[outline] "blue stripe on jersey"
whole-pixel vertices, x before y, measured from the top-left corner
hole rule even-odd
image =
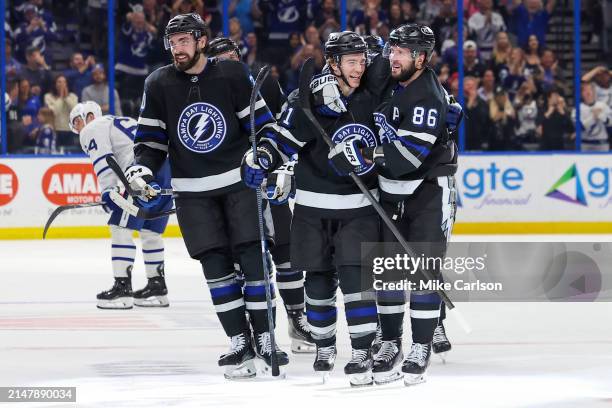
[[[266,132],[265,135],[266,138],[271,140],[274,141],[277,145],[286,155],[291,156],[298,153],[298,151],[290,146],[281,142],[279,142],[275,134],[274,134],[270,132]]]
[[[164,248],[160,248],[162,249],[153,249],[147,250],[143,249],[142,252],[145,253],[150,253],[163,252],[164,250]]]
[[[245,284],[244,290],[244,294],[250,296],[265,295],[265,285],[252,286],[246,285]],[[273,294],[274,290],[274,285],[271,285],[271,291]]]
[[[326,312],[316,312],[311,310],[307,311],[307,318],[311,320],[318,321],[328,320],[333,318],[336,316],[337,312],[335,308],[332,309]]]
[[[144,261],[145,265],[151,265],[162,264],[165,262],[163,261]]]
[[[359,317],[376,316],[377,314],[377,308],[374,306],[370,307],[364,307],[351,309],[347,309],[345,310],[345,314],[347,318],[354,318]]]
[[[134,262],[134,260],[133,258],[121,257],[112,257],[112,261],[121,261]]]
[[[437,304],[441,302],[441,299],[438,293],[424,294],[416,294],[412,293],[410,299],[410,303],[418,303]]]
[[[235,283],[230,285],[222,287],[214,288],[210,288],[211,295],[214,299],[215,298],[231,294],[240,292],[241,288],[239,284]]]
[[[135,142],[137,142],[142,138],[152,138],[163,142],[167,142],[168,141],[168,137],[165,133],[157,131],[145,131],[138,129],[140,130],[137,130],[135,138]]]
[[[113,154],[111,153],[104,155],[98,158],[93,162],[93,166],[94,166],[99,162],[104,159],[105,159],[110,156],[113,156]]]
[[[107,166],[105,167],[100,170],[96,172],[96,174],[98,177],[104,172],[107,170],[111,169],[109,168],[111,167]]]
[[[429,154],[430,150],[424,146],[415,144],[409,141],[402,137],[399,138],[399,139],[403,145],[407,146],[405,147],[410,147],[418,151],[420,156],[426,156]]]
[[[136,249],[136,246],[134,245],[122,245],[112,244],[112,248],[117,248],[132,249]]]
[[[402,290],[380,290],[376,292],[378,300],[387,301],[392,301],[403,300],[405,297],[405,292]]]

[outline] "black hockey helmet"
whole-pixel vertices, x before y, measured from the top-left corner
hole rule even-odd
[[[208,27],[199,14],[195,13],[191,13],[187,14],[180,14],[170,19],[165,29],[164,40],[165,49],[170,49],[169,36],[178,33],[191,33],[196,41],[203,36],[211,37],[210,36]]]
[[[241,53],[239,48],[235,42],[231,39],[226,37],[221,37],[217,38],[209,42],[207,53],[209,57],[215,57],[226,52],[231,51],[235,52],[239,59],[241,58]]]
[[[435,37],[431,28],[426,25],[415,23],[409,23],[401,26],[393,30],[390,34],[389,39],[385,48],[385,54],[388,55],[389,49],[392,46],[397,46],[407,48],[413,51],[413,57],[415,58],[423,51],[426,55],[426,63],[431,59],[435,44]]]
[[[367,45],[361,36],[351,31],[344,31],[342,32],[334,32],[330,34],[325,44],[325,56],[328,58],[332,57],[338,60],[343,55],[359,53],[366,53],[367,49]]]
[[[367,49],[369,52],[378,53],[382,52],[384,45],[384,41],[380,36],[374,35],[367,35],[363,36],[363,38],[367,46]]]

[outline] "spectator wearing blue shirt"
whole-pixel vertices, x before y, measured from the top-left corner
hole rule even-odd
[[[31,46],[38,48],[47,60],[51,60],[51,52],[48,46],[49,42],[56,39],[55,30],[55,23],[50,27],[43,17],[40,15],[37,7],[31,4],[27,4],[24,9],[25,22],[21,23],[15,32],[16,46],[16,52],[17,58],[24,62],[26,49]]]
[[[64,75],[68,81],[69,89],[78,96],[80,96],[83,89],[93,83],[92,74],[92,68],[96,63],[94,56],[89,56],[85,59],[80,52],[72,53],[72,56],[70,62],[70,69],[64,71]]]
[[[381,0],[364,0],[362,5],[354,9],[350,16],[349,22],[354,31],[361,35],[369,34],[370,35],[379,35],[377,30],[380,30],[382,25],[388,25],[388,17],[386,12],[381,8]]]
[[[41,107],[41,100],[39,96],[32,94],[30,83],[27,79],[21,79],[19,83],[18,112],[19,117],[21,117],[23,127],[24,127],[26,135],[30,135],[30,133],[37,125],[36,119],[38,111]],[[34,146],[35,141],[30,138],[26,138],[23,143],[24,146]]]
[[[54,127],[54,114],[52,110],[46,107],[42,107],[37,114],[37,119],[38,125],[31,132],[31,137],[35,142],[34,154],[57,154],[56,143],[57,145],[57,136]]]
[[[529,36],[535,34],[541,47],[545,47],[545,37],[548,30],[549,20],[556,4],[556,0],[548,0],[545,8],[541,0],[524,0],[524,4],[521,0],[514,0],[510,12],[512,22],[511,26],[515,30],[514,33],[517,37],[517,42],[520,47],[527,48]]]
[[[155,28],[147,23],[141,7],[133,11],[126,14],[126,22],[123,24],[119,38],[119,49],[117,61],[115,68],[117,79],[123,94],[126,99],[134,101],[141,95],[145,79],[148,74],[147,59],[148,55],[152,48],[154,36],[151,30]]]
[[[229,6],[229,10],[230,16],[238,19],[242,28],[244,32],[248,33],[254,31],[254,27],[251,15],[252,0],[231,0]]]

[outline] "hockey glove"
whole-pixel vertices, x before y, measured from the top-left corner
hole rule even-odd
[[[111,191],[118,191],[118,188],[114,188],[112,189],[106,190],[102,192],[101,197],[101,201],[105,204],[101,205],[105,212],[110,213],[114,211],[121,211],[121,208],[114,202],[112,200],[110,196]]]
[[[244,155],[241,164],[241,177],[244,183],[249,187],[255,189],[259,188],[268,174],[269,170],[273,164],[274,158],[271,151],[266,146],[257,146],[257,159],[255,163],[253,152],[250,148]]]
[[[136,203],[143,208],[151,208],[160,203],[161,199],[160,193],[161,189],[158,183],[154,181],[152,171],[147,167],[139,165],[132,165],[125,171],[125,175],[132,189],[145,191],[147,197],[141,198],[136,198]]]
[[[321,74],[313,77],[310,86],[311,91],[314,97],[314,105],[317,112],[324,116],[337,117],[347,110],[347,102],[345,97],[340,92],[337,79],[333,74]]]
[[[294,167],[296,163],[295,161],[288,161],[268,176],[267,181],[262,184],[262,192],[271,204],[280,205],[287,203],[288,200],[295,197],[295,190]]]
[[[331,149],[328,155],[328,158],[332,167],[337,174],[341,176],[349,175],[349,173],[358,171],[361,166],[366,166],[367,164],[361,153],[360,148],[363,144],[360,136],[353,135],[348,137]]]
[[[447,105],[446,124],[448,132],[454,132],[458,127],[464,115],[463,110],[461,106],[455,99],[452,95],[447,95]]]

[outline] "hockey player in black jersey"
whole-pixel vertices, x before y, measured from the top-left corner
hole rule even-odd
[[[375,210],[346,173],[339,175],[328,161],[329,147],[319,138],[296,100],[290,94],[288,106],[277,123],[286,130],[279,135],[265,135],[258,145],[258,166],[254,165],[252,156],[245,159],[245,181],[255,187],[268,172],[275,169],[288,156],[298,152],[299,159],[295,169],[296,189],[294,215],[291,227],[291,262],[293,267],[307,271],[305,281],[307,317],[317,348],[317,355],[313,366],[316,372],[328,373],[333,369],[336,353],[336,291],[339,284],[344,296],[346,318],[351,339],[352,357],[343,370],[349,375],[351,384],[356,386],[372,384],[370,345],[374,337],[377,324],[376,306],[371,281],[360,274],[360,247],[362,242],[379,240],[379,221]],[[373,113],[378,101],[362,82],[366,66],[366,43],[354,32],[331,33],[325,45],[325,50],[329,71],[315,77],[310,85],[315,117],[336,144],[345,141],[373,147],[379,145],[374,130]],[[356,171],[376,196],[376,176],[371,165],[364,165]],[[258,168],[263,174],[257,176]]]
[[[382,144],[378,147],[351,150],[347,142],[341,151],[350,153],[361,161],[377,163],[381,203],[407,241],[413,243],[442,243],[438,245],[419,245],[425,256],[443,257],[454,219],[456,194],[454,178],[457,160],[456,145],[449,137],[446,125],[448,104],[445,92],[433,71],[427,65],[434,48],[434,34],[429,27],[419,24],[407,24],[392,31],[385,49],[391,68],[391,76],[395,84],[391,99],[382,104],[375,116]],[[412,347],[401,368],[407,385],[424,381],[424,375],[430,359],[432,338],[440,315],[441,299],[436,292],[415,292],[410,293],[410,313],[412,328]],[[404,309],[404,299],[381,291],[377,297],[383,341],[374,363],[374,379],[382,383],[397,379],[401,374],[396,371],[402,358],[401,333]],[[386,226],[383,231],[385,241],[397,241]],[[439,276],[440,270],[429,270],[435,276]]]
[[[225,332],[231,339],[231,350],[219,358],[219,366],[226,366],[226,377],[253,377],[256,373],[253,362],[256,355],[266,364],[262,368],[270,368],[272,352],[276,353],[279,366],[287,365],[288,359],[284,352],[272,349],[268,324],[261,249],[259,237],[256,195],[241,182],[240,165],[242,155],[249,145],[249,99],[252,88],[250,76],[243,64],[232,61],[218,61],[204,57],[209,36],[208,28],[198,14],[183,14],[170,19],[165,30],[164,44],[172,53],[173,63],[155,71],[146,79],[135,143],[135,165],[126,169],[126,177],[133,186],[150,191],[149,201],[154,204],[158,197],[152,175],[168,156],[170,163],[178,220],[186,247],[191,257],[200,261],[218,317]],[[260,97],[255,105],[256,124],[258,132],[273,132],[276,124],[264,100]],[[245,276],[244,288],[235,280],[232,256],[238,259]],[[244,309],[249,311],[253,331],[252,338]],[[272,228],[268,224],[268,237],[272,240]]]
[[[287,313],[289,335],[292,341],[291,350],[296,353],[307,353],[314,352],[314,344],[304,312],[305,305],[304,300],[303,271],[292,269],[290,261],[289,239],[292,214],[288,202],[282,204],[270,206],[275,236],[275,244],[271,251],[276,270],[276,283]],[[277,119],[280,117],[281,109],[286,100],[278,81],[267,75],[260,92],[271,112]],[[230,59],[236,61],[241,61],[241,53],[235,42],[229,38],[219,37],[211,41],[208,46],[207,55],[220,60]]]

